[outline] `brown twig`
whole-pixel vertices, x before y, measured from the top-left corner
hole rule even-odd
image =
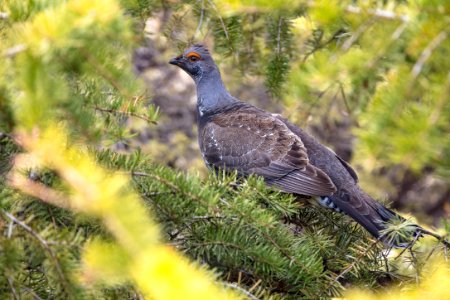
[[[347,52],[353,44],[357,41],[360,36],[372,26],[375,22],[375,20],[373,19],[369,19],[369,20],[365,22],[360,26],[358,28],[350,37],[350,38],[345,41],[341,47],[341,52]]]
[[[18,54],[26,50],[27,48],[27,46],[23,44],[18,44],[20,45],[17,45],[7,49],[6,50],[3,54],[2,56],[8,58],[12,58],[16,56]]]
[[[417,236],[420,236],[420,233],[424,233],[423,234],[432,236],[435,238],[445,246],[445,247],[450,248],[450,242],[445,239],[446,238],[435,233],[422,228],[420,228],[418,229],[419,233],[418,232]]]
[[[37,293],[31,289],[25,287],[21,289],[23,290],[23,291],[32,295],[33,299],[39,300],[43,300],[40,296],[39,298],[39,294],[38,296]]]
[[[331,90],[331,89],[336,83],[337,82],[332,82],[331,84],[327,86],[324,90],[320,91],[317,96],[309,107],[305,110],[306,114],[305,113],[306,117],[300,122],[300,124],[303,127],[307,125],[308,119],[308,118],[311,114],[312,110],[319,106],[319,101],[324,97],[327,92]]]
[[[43,238],[29,226],[15,217],[15,216],[6,211],[2,209],[1,213],[9,219],[18,225],[37,240],[40,241],[39,242],[48,253],[53,261],[58,275],[60,277],[61,283],[64,287],[67,292],[69,291],[68,284],[65,277],[61,266],[58,260],[57,256],[46,240]],[[70,296],[70,292],[66,294]]]
[[[280,54],[281,50],[281,28],[283,20],[282,17],[279,17],[277,32],[277,54]]]
[[[194,38],[196,38],[200,32],[202,25],[203,22],[205,9],[204,8],[204,1],[206,0],[201,0],[201,12],[199,22],[196,29],[194,36]]]
[[[79,51],[96,70],[100,75],[104,78],[118,91],[126,98],[131,99],[132,97],[122,85],[112,76],[108,70],[103,67],[101,63],[99,63],[95,57],[85,49],[80,47]]]
[[[391,35],[389,40],[386,46],[381,48],[376,51],[375,56],[373,59],[369,60],[368,61],[365,65],[366,68],[371,68],[376,65],[381,58],[385,56],[382,55],[386,52],[382,50],[384,50],[391,46],[395,41],[397,41],[406,29],[409,23],[407,22],[402,22]]]
[[[17,143],[17,142],[13,135],[9,134],[10,133],[0,132],[0,139],[7,138],[16,143]]]
[[[314,47],[312,50],[305,54],[304,58],[302,60],[303,62],[307,62],[306,61],[309,57],[310,56],[319,50],[324,48],[335,40],[343,34],[343,32],[340,28],[340,30],[338,30],[326,41],[325,42]],[[323,37],[323,34],[322,35]]]
[[[349,104],[347,98],[343,85],[341,82],[337,82],[339,91],[337,92],[340,92],[345,106],[347,110],[347,112],[349,116],[352,116],[352,109],[351,109]]]
[[[252,300],[259,300],[259,298],[258,298],[250,292],[244,289],[235,283],[229,283],[225,282],[224,285],[226,286],[237,290],[243,294],[248,298]]]
[[[40,199],[45,202],[59,207],[66,208],[70,208],[69,203],[65,198],[63,194],[40,183],[30,180],[16,172],[14,172],[8,176],[8,183],[13,187],[23,192],[36,198]]]
[[[421,72],[425,63],[430,57],[432,53],[448,36],[447,32],[443,31],[441,31],[437,36],[432,39],[422,52],[419,58],[413,68],[411,72],[411,75],[413,79],[417,78],[417,77]]]
[[[371,16],[383,19],[390,20],[399,20],[403,22],[408,22],[409,20],[408,16],[406,15],[399,15],[394,12],[386,10],[380,9],[370,9],[366,11]],[[350,5],[346,7],[347,12],[356,14],[360,14],[363,12],[361,8],[356,6]]]
[[[107,113],[116,114],[120,114],[135,117],[143,120],[149,123],[156,124],[157,124],[157,122],[153,120],[151,120],[145,116],[137,114],[132,112],[128,112],[110,109],[106,109],[95,106],[96,107],[93,107],[94,110]]]
[[[8,284],[11,290],[11,293],[13,297],[13,299],[18,300],[20,300],[20,298],[14,286],[14,282],[12,277],[8,275],[7,274],[7,278]]]
[[[225,34],[227,40],[230,41],[229,34],[227,30],[226,26],[220,14],[218,9],[214,3],[213,1],[209,0],[208,1],[213,8],[216,12],[220,21]]]
[[[326,289],[327,290],[331,288],[335,283],[337,283],[340,278],[341,278],[355,267],[355,266],[380,240],[381,239],[377,239],[373,241],[365,251],[361,252],[355,260],[346,268],[333,279],[329,284]]]

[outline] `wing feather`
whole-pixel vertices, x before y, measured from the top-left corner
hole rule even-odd
[[[236,170],[243,175],[256,174],[265,178],[266,182],[286,192],[312,196],[320,196],[331,195],[336,191],[336,187],[326,173],[309,163],[307,152],[300,138],[288,129],[286,125],[278,119],[269,114],[256,109],[230,112],[218,115],[211,119],[202,129],[200,137],[200,146],[206,162],[209,166],[223,168],[227,170]]]

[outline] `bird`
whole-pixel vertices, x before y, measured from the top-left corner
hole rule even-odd
[[[207,47],[201,44],[193,44],[181,54],[171,59],[169,63],[183,69],[195,82],[197,94],[197,111],[198,141],[202,156],[208,168],[215,170],[235,171],[241,176],[257,175],[263,177],[266,184],[284,192],[314,198],[320,205],[338,212],[345,213],[366,229],[371,235],[392,247],[405,248],[410,244],[410,240],[417,237],[420,226],[412,224],[411,232],[412,236],[405,238],[393,238],[385,234],[389,223],[396,219],[404,221],[405,219],[374,199],[359,186],[357,173],[348,163],[305,131],[280,115],[269,112],[238,99],[230,94],[222,79],[220,71]]]

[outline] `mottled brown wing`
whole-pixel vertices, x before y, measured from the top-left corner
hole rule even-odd
[[[235,112],[223,113],[213,117],[211,121],[205,125],[200,133],[200,142],[202,153],[206,162],[209,166],[223,168],[229,170],[236,170],[242,175],[256,174],[264,177],[267,183],[277,187],[286,192],[312,196],[323,196],[333,194],[336,190],[332,181],[324,172],[310,164],[308,158],[306,150],[300,138],[291,132],[284,123],[271,115],[255,112]]]

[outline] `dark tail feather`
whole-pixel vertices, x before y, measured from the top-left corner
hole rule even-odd
[[[363,191],[359,189],[351,193],[342,191],[337,194],[331,196],[330,198],[336,206],[351,217],[361,225],[375,237],[389,246],[400,248],[406,248],[420,236],[421,227],[408,221],[394,212],[373,199]]]

